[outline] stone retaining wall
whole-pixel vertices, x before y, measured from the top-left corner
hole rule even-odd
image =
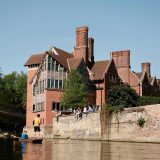
[[[114,114],[111,118],[110,122],[111,122],[108,126],[108,133],[106,137],[103,137],[103,139],[109,140],[128,141],[133,141],[152,142],[160,142],[160,105],[149,105],[151,106],[139,107],[125,109],[122,113],[116,115]],[[145,120],[144,127],[140,127],[138,123],[138,119],[142,116]]]
[[[100,115],[99,112],[97,113],[91,113],[86,116],[87,115],[83,115],[82,121],[78,120],[77,122],[76,119],[73,115],[63,117],[63,116],[59,118],[59,123],[58,121],[57,123],[55,118],[53,124],[53,129],[54,137],[61,138],[68,138],[77,139],[75,138],[84,139],[101,139]]]
[[[152,105],[143,107],[128,108],[126,109],[122,112],[118,114],[114,114],[106,119],[104,117],[100,116],[100,113],[91,113],[86,117],[84,114],[82,121],[76,121],[76,119],[72,116],[60,117],[60,119],[58,123],[57,123],[55,118],[53,124],[53,130],[54,138],[69,138],[74,139],[78,137],[80,139],[106,140],[123,141],[129,141],[152,142],[160,142],[160,104],[156,105]],[[141,116],[145,119],[145,123],[143,128],[138,125],[138,120]]]

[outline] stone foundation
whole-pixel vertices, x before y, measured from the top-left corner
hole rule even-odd
[[[160,142],[160,104],[156,105],[153,105],[142,107],[127,108],[122,112],[118,114],[114,114],[111,116],[107,117],[107,120],[104,116],[100,116],[100,113],[91,113],[87,115],[89,116],[83,115],[82,121],[76,121],[75,117],[73,116],[60,117],[59,122],[56,122],[56,119],[54,119],[54,124],[53,128],[54,128],[53,132],[54,138],[68,138],[75,139],[78,137],[79,139],[100,140],[124,141],[130,141],[149,142]],[[138,119],[142,116],[145,120],[144,127],[140,127],[138,123]]]
[[[54,130],[54,137],[57,138],[66,138],[77,139],[75,138],[84,139],[93,139],[98,140],[96,139],[101,139],[101,135],[100,118],[100,114],[98,113],[91,113],[86,116],[87,115],[83,115],[82,121],[78,120],[77,122],[76,119],[74,115],[62,117],[59,118],[59,123],[58,121],[57,123],[55,118],[53,123],[55,125],[53,126]]]
[[[110,118],[110,123],[106,126],[108,127],[106,131],[106,136],[102,137],[102,139],[107,140],[126,141],[131,141],[150,142],[160,142],[160,105],[152,105],[148,106],[142,107],[129,108],[125,109],[122,113],[116,114],[115,114],[111,117]],[[139,126],[138,121],[139,117],[143,117],[145,120],[144,126],[142,127]]]

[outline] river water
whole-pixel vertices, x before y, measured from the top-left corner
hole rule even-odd
[[[45,140],[44,139],[43,144],[35,144],[8,140],[0,139],[0,160],[160,160],[160,144],[144,143],[138,143],[118,142],[93,141],[61,140]]]

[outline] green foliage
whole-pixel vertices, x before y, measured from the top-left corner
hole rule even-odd
[[[138,124],[140,127],[144,127],[145,120],[142,116],[140,117],[139,117],[138,121],[137,119]]]
[[[0,94],[0,110],[3,110],[12,112],[16,112],[25,113],[26,101],[26,96],[27,80],[27,76],[22,71],[19,75],[17,72],[13,72],[10,74],[6,75],[3,77],[1,77],[0,84],[1,89]]]
[[[107,111],[108,109],[109,114],[116,113],[116,114],[122,112],[124,109],[125,108],[121,105],[115,106],[117,107],[105,104],[103,106],[103,111]]]
[[[160,97],[156,97],[142,96],[144,97],[140,97],[139,102],[138,100],[137,106],[152,105],[153,104],[160,104]]]
[[[65,83],[65,87],[64,89],[65,91],[61,99],[61,103],[64,108],[66,109],[70,108],[83,107],[86,105],[86,89],[84,81],[81,75],[82,74],[80,74],[75,70],[71,70],[70,73],[69,73]]]
[[[114,107],[119,107],[121,108],[134,107],[136,106],[139,99],[139,97],[133,89],[132,89],[127,85],[119,85],[121,86],[116,86],[111,88],[108,90],[106,99],[108,100],[106,102],[109,106]]]

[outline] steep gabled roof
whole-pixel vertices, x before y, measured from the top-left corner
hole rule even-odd
[[[45,56],[45,53],[41,53],[39,54],[31,55],[29,59],[27,61],[24,66],[27,66],[36,64],[40,64]]]
[[[157,86],[158,85],[156,76],[152,77],[150,77],[149,80],[151,85],[153,86]]]
[[[40,64],[44,58],[47,53],[49,54],[57,61],[67,69],[68,69],[67,59],[72,58],[73,58],[73,55],[67,52],[55,47],[51,47],[53,48],[51,49],[50,50],[45,52],[45,53],[36,54],[31,56],[27,61],[24,66],[27,66],[35,64]]]
[[[105,60],[107,61],[99,61],[95,62],[95,63],[92,68],[91,71],[94,75],[93,77],[92,75],[93,80],[102,80],[104,78],[104,74],[106,71],[107,67],[110,63],[112,61],[109,60]]]
[[[139,81],[143,81],[144,78],[147,73],[145,72],[141,73],[143,72],[138,72],[140,73],[135,73],[135,74],[139,79]],[[150,77],[146,76],[148,77],[148,81],[153,87],[155,84],[155,82],[157,82],[155,75],[154,77]]]
[[[45,52],[49,54],[57,61],[68,70],[68,66],[67,59],[73,58],[73,55],[67,52],[55,47],[53,47],[56,53],[55,53],[51,50],[50,50],[47,52]]]
[[[138,73],[134,72],[135,74],[138,78],[139,79],[141,79],[143,74],[142,72],[136,72]]]
[[[140,73],[135,73],[135,74],[138,78],[140,83],[141,82],[144,80],[144,79],[146,75],[149,82],[149,80],[146,72],[138,72]]]
[[[68,63],[69,69],[77,69],[79,66],[82,60],[82,58],[70,58],[69,60],[68,58]]]

